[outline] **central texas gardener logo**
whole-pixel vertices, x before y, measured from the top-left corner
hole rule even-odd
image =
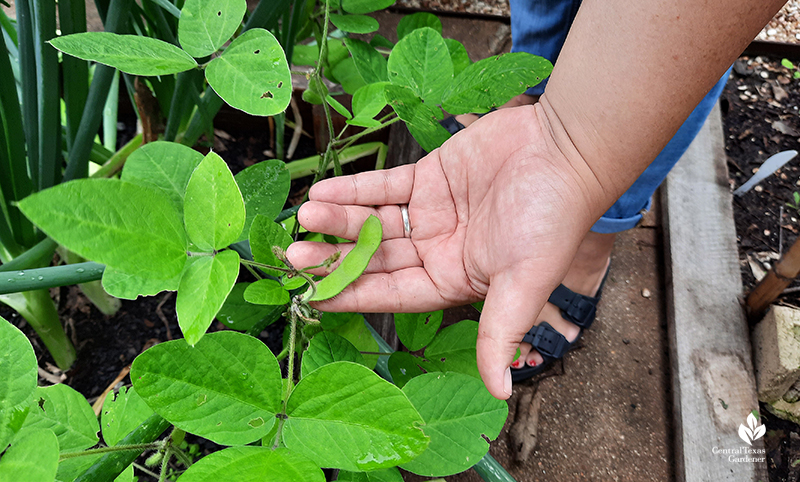
[[[740,424],[738,433],[741,439],[749,445],[752,445],[752,442],[764,436],[766,429],[765,425],[759,425],[755,415],[751,412],[747,418],[747,426]]]

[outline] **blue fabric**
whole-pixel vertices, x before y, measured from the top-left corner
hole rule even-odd
[[[637,180],[597,222],[591,230],[600,233],[616,233],[635,227],[649,207],[652,195],[701,129],[708,115],[721,94],[730,73],[730,68],[697,106],[664,149]],[[520,51],[542,56],[555,63],[580,5],[580,0],[510,0],[512,36],[512,52]],[[526,94],[538,96],[544,92],[546,85],[546,81],[527,90]]]

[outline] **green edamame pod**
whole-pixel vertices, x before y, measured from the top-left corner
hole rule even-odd
[[[345,257],[340,266],[317,284],[315,295],[308,301],[322,301],[336,296],[363,273],[372,257],[377,250],[382,238],[382,225],[376,216],[370,215],[364,223],[360,231],[355,247]]]

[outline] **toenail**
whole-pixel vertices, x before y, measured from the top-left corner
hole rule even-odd
[[[511,367],[515,368],[515,369],[520,367],[520,360],[517,360],[511,363]]]
[[[531,367],[535,367],[537,364],[538,363],[534,360],[532,359],[527,362],[527,364]]]

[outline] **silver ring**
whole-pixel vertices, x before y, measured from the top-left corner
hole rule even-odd
[[[404,237],[411,237],[411,229],[408,211],[408,205],[399,205],[400,210],[403,222],[404,232]]]

